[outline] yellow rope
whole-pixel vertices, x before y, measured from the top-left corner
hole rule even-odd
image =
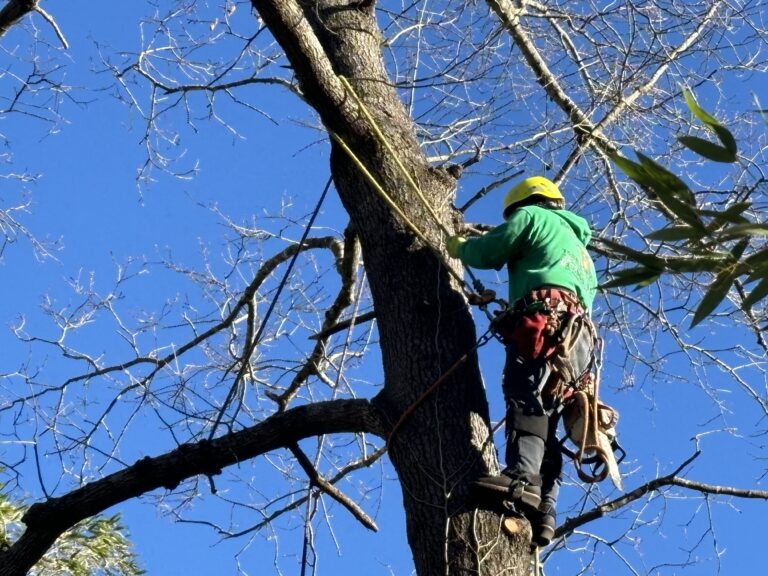
[[[385,202],[403,221],[414,234],[432,250],[447,270],[460,284],[466,293],[472,293],[463,277],[456,272],[438,249],[432,244],[426,236],[406,215],[357,156],[341,137],[334,132],[330,132],[331,137],[337,142],[361,172],[368,182],[377,192]]]
[[[431,243],[415,224],[411,222],[405,214],[381,185],[357,156],[346,143],[338,134],[331,132],[330,135],[342,148],[368,181],[387,204],[391,208],[395,211],[416,236],[429,246],[432,247]]]
[[[427,199],[424,196],[420,188],[400,159],[383,133],[365,105],[349,82],[345,76],[337,76],[345,88],[353,98],[357,104],[360,110],[368,121],[375,135],[381,143],[391,155],[407,180],[421,201],[440,229],[448,236],[453,235],[442,222]]]

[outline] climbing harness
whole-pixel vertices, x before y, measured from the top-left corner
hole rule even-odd
[[[533,553],[533,576],[543,576],[543,567],[541,563],[540,553],[540,549],[537,545]]]
[[[617,441],[615,428],[618,418],[618,411],[599,401],[599,379],[602,360],[602,346],[593,323],[575,295],[563,289],[546,287],[531,292],[514,303],[510,309],[498,317],[492,326],[506,344],[514,343],[522,356],[529,358],[546,358],[552,371],[541,393],[562,413],[566,436],[561,442],[561,448],[574,462],[579,478],[588,483],[599,482],[609,476],[617,487],[621,489],[621,478],[617,467],[627,454]],[[593,344],[590,361],[585,369],[578,373],[571,361],[571,356],[583,332],[587,331]],[[576,451],[569,450],[564,443],[569,438],[577,447]],[[585,465],[592,465],[591,471],[585,470]],[[614,451],[620,455],[617,461]]]
[[[436,256],[452,277],[457,280],[470,304],[478,306],[491,321],[494,317],[487,307],[492,303],[497,303],[501,309],[506,309],[506,301],[497,298],[494,291],[486,289],[469,268],[464,268],[472,282],[471,286],[461,275],[456,272],[438,248],[428,239],[426,235],[415,223],[411,221],[370,171],[340,135],[331,131],[330,135],[346,154],[383,201],[399,216],[402,221]],[[386,138],[374,118],[347,79],[343,76],[338,76],[341,83],[355,102],[371,128],[376,138],[392,157],[400,171],[442,233],[449,237],[452,233],[442,222],[414,179]],[[490,327],[457,361],[438,377],[402,414],[391,430],[386,442],[385,449],[389,447],[398,430],[414,411],[447,380],[450,375],[469,359],[470,355],[497,335]]]

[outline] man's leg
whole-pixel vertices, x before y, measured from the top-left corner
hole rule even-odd
[[[533,532],[533,541],[540,546],[546,546],[552,541],[556,527],[556,504],[562,480],[562,473],[563,459],[557,435],[557,430],[559,418],[559,414],[555,413],[550,417],[549,435],[541,468],[542,488],[541,503],[536,514],[531,515],[531,521]]]
[[[540,471],[545,451],[545,444],[548,434],[548,417],[542,406],[540,392],[550,372],[547,362],[541,359],[529,360],[519,356],[514,345],[508,347],[503,383],[503,389],[507,405],[506,424],[507,433],[506,458],[506,466],[501,476],[480,478],[476,483],[478,487],[502,493],[509,499],[521,501],[529,510],[536,510],[540,504],[541,484]]]
[[[552,408],[549,420],[548,436],[541,468],[542,486],[542,500],[537,513],[530,516],[533,530],[533,541],[540,546],[547,546],[553,538],[556,527],[556,505],[562,480],[563,456],[557,435],[560,413]],[[580,334],[571,352],[570,361],[575,374],[581,375],[588,369],[592,358],[594,344],[591,333],[585,329]]]

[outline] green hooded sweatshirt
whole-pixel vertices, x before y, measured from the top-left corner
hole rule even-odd
[[[576,293],[587,309],[591,310],[597,287],[597,280],[593,262],[586,248],[592,234],[586,219],[564,209],[552,209],[531,205],[515,209],[505,222],[483,236],[469,239],[459,247],[459,257],[465,265],[483,269],[499,269],[508,264],[509,282],[509,302],[513,303],[529,292],[546,285],[562,287]]]

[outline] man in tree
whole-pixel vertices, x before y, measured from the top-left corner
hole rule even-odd
[[[500,476],[481,477],[476,483],[477,488],[499,494],[514,502],[531,521],[534,543],[545,546],[552,540],[555,527],[555,506],[561,481],[562,457],[557,437],[559,411],[566,386],[575,384],[588,373],[593,355],[595,335],[589,316],[597,285],[594,265],[586,249],[591,233],[586,220],[564,209],[565,201],[558,187],[545,177],[531,177],[514,186],[505,197],[503,207],[505,222],[483,236],[469,239],[459,236],[449,237],[446,247],[450,255],[473,267],[486,269],[508,267],[510,312],[499,327],[508,349],[503,379],[503,390],[506,402],[506,467]]]

